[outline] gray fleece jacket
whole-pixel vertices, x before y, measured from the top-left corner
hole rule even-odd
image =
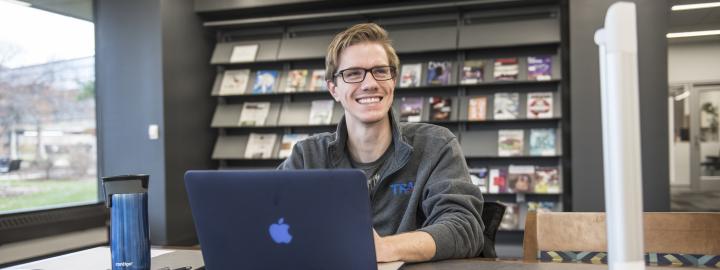
[[[482,253],[485,241],[483,236],[484,226],[481,218],[483,199],[479,189],[471,183],[466,162],[456,136],[444,127],[421,123],[400,123],[390,111],[393,145],[392,153],[380,169],[380,180],[370,192],[372,206],[374,227],[381,236],[390,235],[419,230],[429,233],[436,243],[436,253],[432,260],[475,257]],[[314,135],[297,143],[294,147],[291,155],[280,165],[278,169],[317,169],[352,168],[349,154],[346,147],[347,129],[344,116],[334,133],[323,133]]]

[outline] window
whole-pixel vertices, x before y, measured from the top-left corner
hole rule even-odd
[[[61,15],[10,2],[0,1],[0,215],[13,213],[97,203],[98,197],[95,102],[94,47],[94,26],[92,22]]]

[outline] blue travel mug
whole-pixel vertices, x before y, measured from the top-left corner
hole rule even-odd
[[[148,201],[147,194],[149,175],[121,175],[123,176],[102,177],[106,206],[110,208],[111,224],[110,242],[112,270],[149,270],[151,265],[150,256],[150,247],[148,217]]]

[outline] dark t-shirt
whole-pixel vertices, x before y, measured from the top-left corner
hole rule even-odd
[[[368,190],[372,190],[377,183],[379,179],[381,174],[381,170],[382,166],[392,153],[393,145],[391,143],[381,157],[374,161],[366,163],[358,162],[356,161],[348,154],[351,165],[354,168],[362,170],[366,176],[368,185]]]

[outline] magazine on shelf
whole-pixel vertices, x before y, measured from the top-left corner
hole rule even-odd
[[[494,194],[501,193],[507,193],[507,168],[491,168],[489,171],[488,193]]]
[[[275,143],[278,134],[268,134],[250,133],[250,134],[246,148],[245,155],[245,159],[268,159],[272,157],[272,153]]]
[[[495,93],[494,98],[494,113],[493,118],[497,120],[501,120],[516,119],[519,117],[519,93]]]
[[[508,169],[508,186],[507,190],[511,193],[532,193],[534,188],[533,182],[535,171],[535,166],[523,166],[511,165]]]
[[[483,81],[484,67],[484,62],[480,60],[468,60],[470,61],[465,61],[462,72],[462,76],[459,84],[475,84],[479,83]]]
[[[519,229],[520,219],[519,207],[517,203],[502,202],[506,207],[505,212],[499,227],[500,230],[515,230]]]
[[[427,69],[427,85],[449,85],[451,80],[452,72],[452,61],[429,61]]]
[[[422,119],[423,106],[423,102],[424,98],[422,97],[401,97],[400,100],[400,121],[405,122],[420,122]]]
[[[519,71],[518,62],[518,58],[501,58],[495,59],[494,66],[494,79],[500,81],[517,80]]]
[[[244,102],[238,123],[239,126],[264,126],[270,109],[271,103],[269,102]]]
[[[475,185],[480,189],[481,193],[487,193],[488,191],[488,168],[483,167],[481,168],[470,168],[469,171],[471,182]]]
[[[527,208],[528,212],[532,211],[539,212],[553,212],[557,211],[558,206],[557,202],[551,201],[528,201],[527,204]]]
[[[221,96],[232,95],[240,95],[245,93],[249,79],[250,71],[249,69],[242,69],[240,70],[224,70],[223,76],[218,94]]]
[[[558,194],[562,192],[562,187],[561,182],[559,176],[559,171],[557,167],[538,167],[535,171],[533,183],[535,193],[541,193]]]
[[[306,69],[297,69],[295,70],[290,70],[287,77],[286,84],[284,92],[294,92],[301,91],[305,90],[307,84],[308,70]]]
[[[422,70],[422,63],[417,63],[415,64],[406,64],[402,65],[401,70],[401,74],[399,87],[416,87],[420,86]]]
[[[552,58],[549,56],[531,56],[527,58],[528,66],[528,80],[542,81],[547,80],[552,80],[552,68],[551,70],[552,62]]]
[[[283,159],[289,157],[295,144],[299,141],[303,140],[309,136],[309,134],[300,134],[292,133],[290,134],[285,134],[283,135],[278,156],[279,158]]]
[[[502,129],[498,131],[498,156],[522,156],[524,148],[524,130],[510,130]]]
[[[311,105],[311,109],[309,119],[309,125],[327,125],[331,123],[333,112],[334,100],[314,100]]]
[[[327,90],[327,88],[326,83],[324,78],[325,76],[325,70],[321,69],[317,69],[312,71],[311,77],[309,85],[308,90],[313,91],[323,91]]]
[[[429,98],[430,108],[430,121],[449,121],[451,116],[452,110],[452,99],[448,97],[440,97],[436,96]]]
[[[251,44],[247,45],[238,45],[233,47],[229,61],[231,63],[247,62],[251,62],[255,61],[259,45],[257,44]]]
[[[259,70],[256,74],[256,79],[253,88],[253,94],[260,94],[271,93],[277,83],[278,77],[278,71],[274,70]]]
[[[470,97],[468,100],[468,121],[481,121],[486,120],[487,110],[487,97],[481,96],[483,97]]]
[[[555,129],[530,129],[530,149],[529,154],[535,156],[552,156],[556,155],[556,133]]]
[[[532,93],[528,93],[527,98],[527,118],[553,118],[553,92],[534,92]]]

